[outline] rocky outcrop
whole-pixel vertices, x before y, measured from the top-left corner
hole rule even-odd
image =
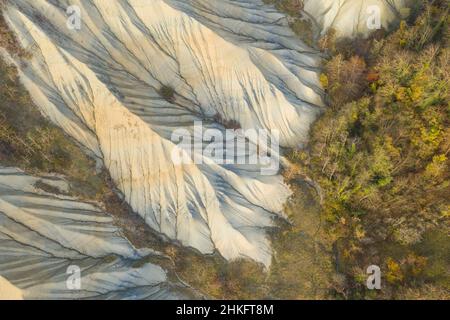
[[[172,156],[180,147],[170,139],[174,130],[182,128],[188,134],[193,134],[195,121],[202,121],[205,129],[215,128],[224,132],[228,123],[233,123],[244,129],[278,130],[281,145],[286,147],[301,146],[307,142],[309,128],[322,107],[322,92],[318,79],[319,54],[301,42],[288,27],[287,18],[259,0],[119,0],[115,1],[93,0],[10,0],[5,11],[5,18],[24,48],[31,54],[31,58],[8,57],[17,66],[23,83],[42,112],[103,162],[126,200],[151,228],[168,238],[206,254],[217,251],[227,259],[250,258],[269,266],[271,261],[271,249],[264,230],[274,225],[274,217],[283,215],[283,205],[291,193],[278,173],[268,176],[260,175],[262,165],[218,164],[205,154],[198,155],[202,163],[174,163]],[[69,28],[66,10],[71,4],[80,9],[80,28]],[[164,97],[163,88],[171,87],[171,97]],[[278,158],[277,150],[271,150],[271,157]]]
[[[66,195],[68,188],[67,182],[62,178],[54,176],[44,177],[33,177],[17,169],[0,167],[0,299],[172,299],[193,297],[188,289],[179,283],[170,281],[167,271],[156,264],[150,262],[152,257],[161,257],[158,253],[148,249],[135,249],[113,224],[112,218],[100,210],[96,205],[82,202]],[[77,277],[79,271],[81,283],[77,283],[73,276]],[[52,190],[51,194],[44,190]]]

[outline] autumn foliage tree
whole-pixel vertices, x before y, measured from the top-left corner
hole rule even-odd
[[[293,161],[300,162],[302,169],[320,185],[325,195],[323,207],[329,231],[334,237],[335,258],[338,273],[346,276],[346,287],[335,294],[354,298],[377,297],[399,298],[413,296],[414,289],[423,293],[426,286],[435,298],[448,298],[450,279],[447,272],[450,260],[449,249],[450,175],[450,100],[449,96],[450,64],[448,1],[423,1],[418,13],[408,21],[402,21],[397,31],[384,37],[372,37],[365,40],[363,53],[348,50],[348,46],[327,43],[331,57],[325,64],[321,81],[328,94],[330,108],[314,127],[309,152],[294,151],[290,156]],[[385,276],[385,289],[377,294],[365,288],[365,268],[372,264],[379,264]]]

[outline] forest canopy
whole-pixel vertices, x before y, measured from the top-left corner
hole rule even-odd
[[[347,298],[448,298],[450,249],[449,233],[450,195],[449,165],[450,137],[449,117],[450,113],[449,84],[450,77],[449,20],[449,3],[445,1],[422,1],[408,19],[401,21],[396,30],[390,34],[381,30],[369,38],[336,40],[332,29],[321,40],[322,49],[329,55],[320,79],[327,93],[329,109],[313,128],[310,147],[307,151],[293,150],[289,158],[298,164],[298,171],[307,175],[319,185],[324,195],[322,210],[327,222],[327,229],[333,238],[334,256],[338,281],[334,285],[335,295]],[[383,289],[379,292],[366,290],[366,267],[373,264],[379,265],[383,273]]]

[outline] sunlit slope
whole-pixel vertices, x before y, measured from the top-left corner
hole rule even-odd
[[[30,59],[10,58],[18,66],[22,81],[43,113],[104,162],[116,184],[131,207],[143,217],[148,225],[168,238],[205,253],[219,252],[227,259],[249,257],[268,266],[271,260],[271,249],[264,230],[274,225],[273,216],[282,214],[283,206],[290,192],[280,175],[262,176],[258,165],[219,165],[206,157],[201,165],[173,163],[171,156],[178,146],[169,139],[175,129],[184,128],[192,133],[194,121],[202,121],[205,128],[225,129],[218,119],[238,122],[243,129],[279,130],[281,146],[300,146],[308,142],[308,132],[322,105],[322,94],[318,80],[318,53],[304,45],[289,29],[285,17],[259,1],[180,1],[166,0],[78,1],[10,0],[5,16],[20,42],[32,55]],[[68,16],[64,10],[70,5],[78,5],[81,10],[81,30],[70,30],[66,24]],[[160,96],[161,87],[170,85],[175,90],[174,98],[168,101]]]

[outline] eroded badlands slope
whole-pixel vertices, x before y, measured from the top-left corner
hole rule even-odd
[[[279,174],[268,176],[260,175],[260,165],[219,165],[204,156],[203,164],[175,164],[170,156],[178,147],[170,138],[175,129],[184,128],[192,133],[194,121],[203,121],[204,127],[225,130],[223,123],[232,120],[244,129],[279,130],[281,146],[300,146],[307,142],[309,128],[322,106],[321,91],[318,80],[318,53],[304,45],[288,28],[286,18],[258,0],[150,0],[77,0],[9,0],[5,18],[24,48],[30,52],[31,58],[8,57],[18,67],[22,81],[41,111],[103,162],[126,200],[150,227],[169,238],[205,253],[211,253],[217,250],[227,259],[249,257],[268,266],[271,260],[271,248],[264,229],[273,226],[274,215],[282,215],[283,206],[290,193]],[[81,30],[72,30],[67,27],[66,7],[76,4],[81,10]],[[160,93],[162,87],[171,85],[175,92],[174,99],[164,99]]]
[[[0,167],[0,292],[0,298],[53,299],[171,299],[192,297],[186,287],[169,280],[167,272],[158,265],[148,262],[150,257],[159,255],[150,249],[135,249],[113,224],[112,218],[92,204],[84,203],[65,195],[69,187],[65,180],[57,176],[41,177],[32,177],[17,169]],[[75,290],[66,284],[70,277],[67,271],[70,266],[80,267],[81,277],[81,290]],[[52,193],[44,190],[51,189]]]
[[[322,33],[326,33],[330,28],[334,28],[340,37],[350,37],[358,35],[367,35],[373,31],[374,15],[378,15],[381,26],[387,30],[392,22],[397,21],[402,15],[402,11],[415,0],[303,0],[304,6],[304,10],[310,14],[322,30]]]

